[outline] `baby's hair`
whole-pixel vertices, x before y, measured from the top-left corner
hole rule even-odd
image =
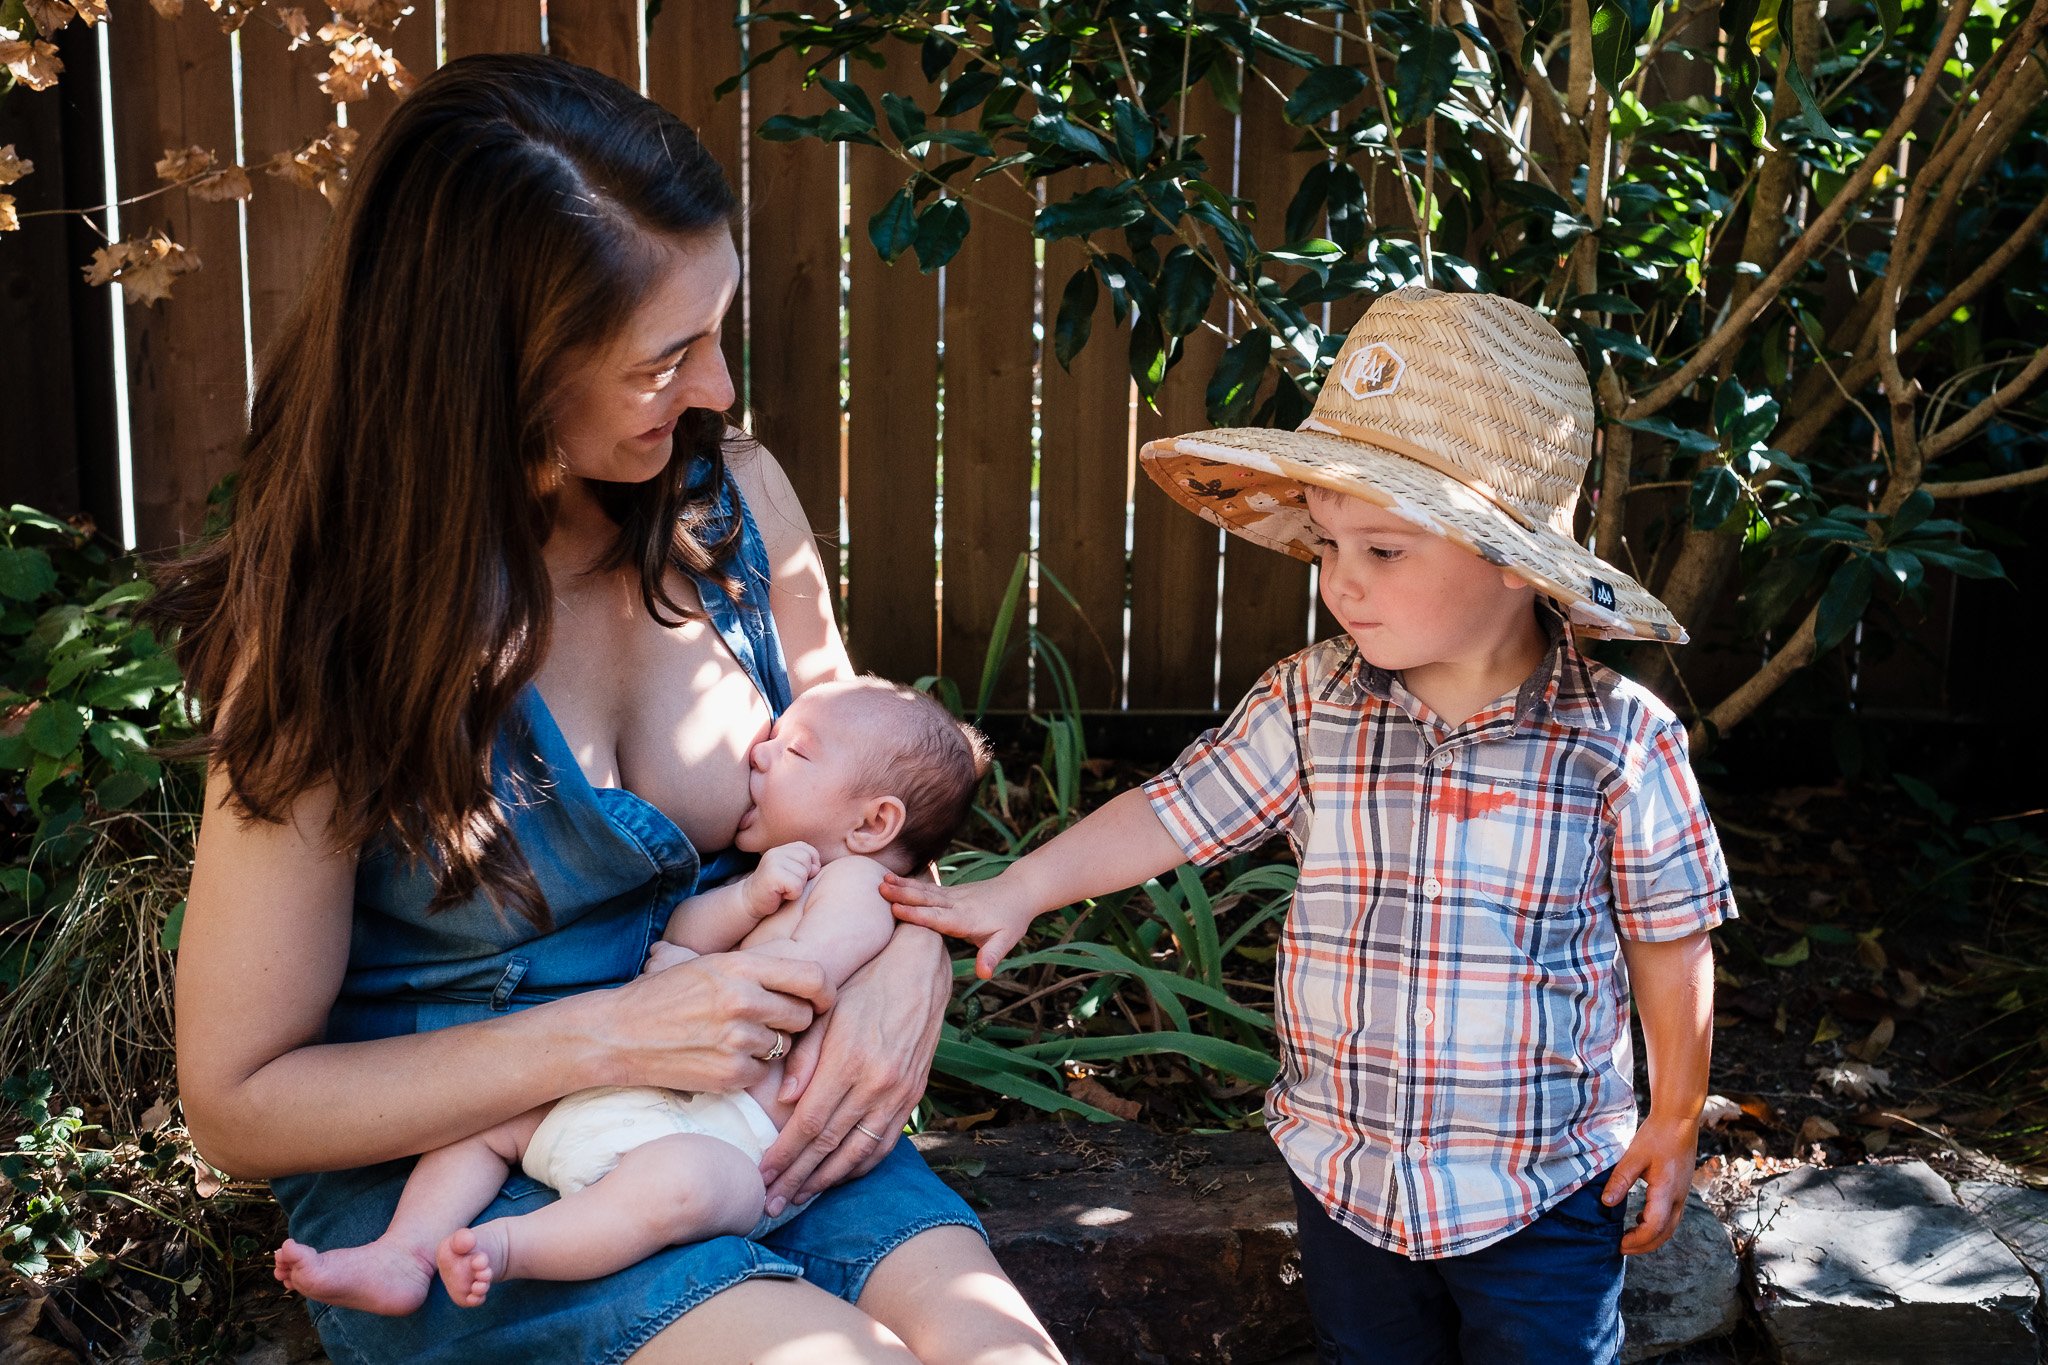
[[[912,869],[921,868],[941,855],[970,814],[974,796],[991,763],[987,739],[976,727],[955,717],[935,698],[902,684],[866,674],[859,681],[861,693],[890,701],[888,724],[875,743],[872,793],[893,795],[903,802],[906,820],[893,848],[904,853]]]

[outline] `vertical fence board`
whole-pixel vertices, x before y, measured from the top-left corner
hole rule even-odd
[[[1031,198],[993,177],[981,185],[983,200],[1025,220],[1018,222],[978,207],[964,245],[946,269],[944,312],[945,388],[941,668],[967,689],[980,679],[996,619],[1019,555],[1029,548],[1035,260],[1030,228]],[[1026,700],[1026,670],[1022,663],[1023,602],[1009,632],[1012,656],[990,701],[997,707],[1021,706]]]
[[[541,0],[445,0],[443,25],[447,55],[451,60],[465,55],[490,52],[542,52]]]
[[[241,300],[242,272],[237,206],[232,202],[209,203],[177,189],[124,210],[123,230],[129,238],[154,225],[199,257],[204,268],[178,278],[171,298],[152,306],[125,305],[138,543],[148,549],[166,548],[196,536],[203,526],[206,493],[234,465],[245,426],[246,381]],[[176,21],[141,15],[109,27],[113,83],[124,101],[115,121],[116,179],[123,199],[159,186],[155,164],[166,148],[197,145],[231,159],[235,137],[230,40],[204,6],[192,6]]]
[[[554,55],[606,73],[637,90],[641,85],[641,42],[646,27],[645,0],[548,0],[548,49]]]
[[[856,665],[909,680],[938,671],[936,551],[938,283],[935,275],[921,275],[910,252],[886,265],[867,239],[867,222],[904,183],[904,167],[878,148],[849,147],[850,199],[847,496],[849,556],[846,628]],[[908,89],[918,70],[913,52],[892,43],[886,73],[863,81],[872,88]]]
[[[1168,497],[1149,477],[1141,474],[1135,485],[1131,583],[1129,704],[1133,709],[1209,710],[1214,704],[1216,579],[1221,531]],[[1139,443],[1207,428],[1205,388],[1224,347],[1220,335],[1202,326],[1182,340],[1182,355],[1157,394],[1157,411],[1141,405],[1137,418]],[[1229,187],[1234,122],[1204,86],[1187,95],[1187,133],[1201,136],[1200,150],[1210,165],[1210,183]],[[1209,317],[1222,321],[1221,287]]]
[[[26,178],[0,188],[14,199],[21,226],[4,243],[6,270],[0,286],[0,372],[12,376],[23,400],[10,403],[1,447],[5,452],[5,484],[0,486],[0,502],[22,502],[61,516],[82,511],[81,466],[83,455],[77,427],[78,391],[71,300],[75,263],[68,217],[26,217],[68,205],[92,205],[102,198],[100,185],[71,185],[66,177],[66,109],[79,73],[70,64],[76,43],[60,46],[60,59],[68,63],[64,79],[54,90],[36,92],[17,86],[0,104],[0,147],[9,147],[34,169]]]
[[[748,210],[750,228],[748,386],[753,431],[780,460],[797,491],[812,526],[828,537],[837,536],[840,492],[840,194],[837,147],[812,140],[784,143],[753,139]],[[787,53],[752,74],[750,116],[755,127],[777,113],[815,113],[832,106],[822,89],[803,90],[801,61]]]
[[[1308,564],[1232,535],[1225,538],[1220,679],[1221,698],[1226,707],[1273,663],[1305,646],[1309,637],[1310,575]],[[1261,80],[1246,81],[1239,156],[1238,193],[1262,206],[1253,234],[1261,247],[1270,251],[1285,245],[1285,210],[1308,168],[1324,158],[1319,152],[1295,150],[1302,132],[1283,121],[1281,96]],[[1329,48],[1324,35],[1287,33],[1282,38],[1313,50]],[[1270,71],[1285,89],[1292,81],[1276,68]],[[1292,280],[1276,275],[1283,287]]]
[[[716,86],[742,69],[745,53],[734,0],[700,0],[693,5],[668,4],[656,15],[646,39],[649,96],[692,126],[706,150],[718,161],[736,192],[743,190],[743,153],[742,96],[738,89],[721,98],[714,98]],[[743,269],[740,289],[729,308],[721,336],[740,407],[746,407],[747,283]]]
[[[259,372],[270,344],[309,275],[330,215],[324,196],[281,178],[257,174],[247,211],[250,330]],[[332,102],[319,90],[318,77],[326,67],[317,44],[287,51],[288,37],[266,23],[253,23],[241,29],[244,141],[252,167],[321,133],[334,116]]]
[[[413,82],[421,81],[439,65],[439,59],[436,5],[430,0],[414,0],[413,10],[400,18],[382,39],[404,67]],[[381,80],[371,86],[366,98],[348,105],[349,125],[360,133],[357,156],[387,121],[400,99],[385,82]]]
[[[1125,515],[1130,473],[1133,386],[1119,349],[1123,336],[1112,327],[1107,300],[1098,299],[1095,331],[1070,371],[1060,365],[1051,348],[1061,296],[1070,277],[1089,261],[1084,248],[1070,239],[1046,246],[1042,314],[1042,445],[1040,461],[1039,554],[1043,571],[1057,578],[1079,605],[1078,613],[1056,587],[1042,582],[1038,599],[1040,629],[1071,665],[1082,707],[1109,710],[1120,701],[1124,598],[1126,586]],[[1048,188],[1061,198],[1114,178],[1100,174]],[[1040,705],[1048,704],[1041,685]]]

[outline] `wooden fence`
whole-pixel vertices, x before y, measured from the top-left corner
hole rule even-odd
[[[743,291],[724,338],[750,427],[784,463],[841,574],[841,616],[857,664],[906,678],[940,671],[972,686],[1018,556],[1029,550],[1066,591],[1038,583],[1036,621],[1072,665],[1085,708],[1207,711],[1236,697],[1265,666],[1311,638],[1314,607],[1308,567],[1227,536],[1176,507],[1135,471],[1135,449],[1152,436],[1204,426],[1202,386],[1223,339],[1198,332],[1151,410],[1135,401],[1119,335],[1104,328],[1070,374],[1043,347],[1062,286],[1082,258],[1071,241],[1041,247],[1021,225],[980,213],[959,257],[935,276],[878,261],[866,241],[866,221],[902,182],[900,167],[876,149],[762,141],[748,133],[771,115],[829,107],[786,57],[757,70],[733,96],[712,97],[745,58],[736,0],[668,0],[649,22],[642,0],[421,0],[397,30],[396,53],[419,76],[443,58],[492,50],[553,51],[633,83],[695,125],[742,194]],[[0,250],[0,364],[27,392],[9,408],[0,496],[66,511],[84,508],[112,527],[130,506],[134,541],[149,549],[177,544],[200,529],[206,492],[234,465],[252,371],[319,248],[328,210],[319,194],[262,175],[246,207],[171,193],[130,207],[121,226],[161,225],[205,262],[158,307],[121,306],[118,345],[111,286],[87,289],[78,271],[97,239],[77,217],[32,217]],[[135,0],[117,0],[113,22],[96,31],[74,23],[58,36],[67,72],[56,91],[0,100],[0,139],[37,161],[36,175],[13,186],[24,211],[134,197],[159,186],[154,163],[166,148],[195,145],[254,161],[301,142],[337,115],[316,83],[325,58],[317,44],[293,51],[266,11],[231,38],[203,3],[166,22]],[[1220,182],[1269,207],[1285,204],[1304,169],[1271,90],[1248,79],[1241,117],[1198,101],[1190,111]],[[366,138],[388,117],[395,99],[382,85],[344,116]],[[907,51],[884,73],[862,72],[869,87],[923,83]],[[1010,708],[1027,702],[1025,669],[1011,667],[996,702]],[[1281,215],[1270,211],[1255,229],[1269,248]]]

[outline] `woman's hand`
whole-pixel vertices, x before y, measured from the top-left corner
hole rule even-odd
[[[846,1179],[869,1171],[893,1148],[913,1107],[924,1092],[952,980],[942,941],[934,934],[903,926],[884,950],[848,980],[837,1006],[797,1046],[788,1061],[781,1096],[785,1102],[801,1097],[793,1114],[761,1162],[771,1216],[791,1201],[803,1202]]]
[[[834,995],[823,969],[816,962],[737,952],[696,956],[603,994],[610,1011],[609,1047],[611,1083],[662,1086],[679,1090],[729,1092],[756,1084],[769,1073],[762,1058],[801,1033],[833,1004]]]

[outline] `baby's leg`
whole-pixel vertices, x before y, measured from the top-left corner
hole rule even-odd
[[[321,1302],[386,1315],[410,1314],[423,1303],[434,1278],[436,1249],[452,1230],[464,1227],[492,1201],[549,1107],[544,1105],[492,1129],[423,1155],[409,1176],[387,1231],[373,1243],[321,1252],[289,1239],[275,1253],[275,1277],[304,1296]]]
[[[597,1278],[626,1267],[667,1246],[749,1231],[762,1216],[765,1192],[755,1161],[730,1143],[702,1134],[670,1134],[624,1153],[617,1167],[593,1184],[533,1212],[456,1230],[442,1244],[436,1257],[444,1284],[457,1305],[481,1305],[493,1283],[505,1279],[583,1280]]]

